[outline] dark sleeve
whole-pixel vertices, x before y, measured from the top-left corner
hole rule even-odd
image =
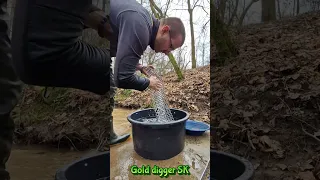
[[[133,89],[141,91],[145,90],[149,85],[150,82],[149,79],[141,77],[135,74],[136,67],[143,53],[147,47],[149,42],[150,32],[148,26],[148,24],[143,16],[136,12],[130,11],[121,13],[117,18],[117,24],[119,28],[118,44],[116,57],[114,71],[115,82],[117,87],[125,89]]]
[[[19,99],[21,92],[22,85],[16,73],[14,68],[13,63],[11,56],[11,51],[10,40],[8,36],[8,26],[5,20],[6,15],[5,10],[6,2],[1,1],[0,8],[0,116],[6,114],[10,113],[17,103]]]

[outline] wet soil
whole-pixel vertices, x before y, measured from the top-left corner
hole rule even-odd
[[[211,74],[211,125],[212,129],[211,140],[211,148],[229,152],[242,156],[250,160],[254,165],[256,170],[255,179],[264,180],[291,180],[295,179],[310,180],[320,179],[320,120],[320,43],[320,11],[301,15],[297,17],[266,24],[251,25],[242,29],[238,34],[234,35],[239,51],[238,57],[230,60],[231,62],[223,67],[213,67]]]
[[[111,147],[110,153],[112,154],[111,159],[111,179],[150,179],[163,179],[156,175],[141,176],[133,175],[130,171],[131,165],[137,165],[138,167],[142,167],[142,165],[150,165],[152,168],[155,164],[159,167],[177,167],[180,165],[189,165],[191,175],[171,175],[166,179],[199,179],[201,176],[210,157],[210,153],[209,149],[210,145],[209,133],[207,132],[202,136],[198,137],[194,137],[186,136],[186,143],[183,152],[172,158],[167,160],[159,161],[154,161],[145,159],[141,157],[134,151],[133,146],[132,136],[125,142],[121,144],[117,145]],[[126,120],[127,115],[123,114],[116,114],[114,121],[115,125],[115,129],[118,134],[131,133],[131,124]]]

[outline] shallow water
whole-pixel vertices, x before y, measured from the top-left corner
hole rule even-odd
[[[11,180],[53,180],[56,170],[69,163],[85,155],[90,151],[77,152],[66,150],[58,150],[58,149],[32,145],[33,146],[14,146],[7,164],[7,168],[11,175]]]
[[[7,168],[11,175],[11,180],[54,180],[55,172],[60,168],[82,157],[86,156],[91,152],[90,150],[78,152],[79,151],[70,151],[70,149],[60,149],[53,147],[51,148],[43,146],[35,145],[25,146],[21,146],[15,145],[12,150],[11,155],[9,159],[7,164]],[[121,118],[122,119],[126,119],[130,112],[133,112],[133,110],[121,109],[116,108],[114,111],[113,115],[115,119]],[[117,130],[121,131],[121,128],[127,128],[124,126],[119,126]]]

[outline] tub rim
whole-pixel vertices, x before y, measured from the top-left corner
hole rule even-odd
[[[171,110],[181,111],[182,112],[186,114],[187,115],[183,118],[179,120],[173,122],[159,123],[149,123],[137,121],[132,119],[131,116],[136,113],[140,111],[155,110],[154,108],[145,108],[147,109],[138,110],[132,113],[131,113],[127,116],[127,120],[132,124],[134,124],[146,126],[159,127],[169,125],[173,125],[178,124],[184,122],[189,119],[190,114],[187,112],[183,110],[172,108],[168,108]]]
[[[211,158],[211,153],[215,153],[220,154],[226,156],[227,156],[236,160],[240,161],[240,163],[244,165],[245,169],[243,173],[238,177],[235,179],[233,180],[241,180],[245,179],[252,180],[254,175],[254,171],[255,171],[252,163],[248,160],[247,159],[234,154],[229,153],[221,151],[210,149],[210,160]],[[211,177],[211,172],[210,174],[210,179]]]
[[[87,159],[90,158],[96,157],[101,155],[105,155],[105,154],[109,155],[109,160],[110,158],[110,150],[102,152],[96,152],[92,154],[91,153],[80,158],[71,162],[70,163],[65,165],[57,170],[55,176],[55,180],[58,178],[60,179],[64,179],[67,180],[66,173],[66,172],[71,166]],[[109,161],[109,165],[110,167],[110,163]],[[109,177],[110,179],[110,175],[109,173]]]

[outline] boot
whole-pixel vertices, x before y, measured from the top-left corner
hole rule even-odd
[[[120,143],[126,141],[130,136],[130,134],[128,133],[121,136],[119,136],[114,132],[113,123],[113,117],[111,120],[110,135],[110,145],[112,145]]]

